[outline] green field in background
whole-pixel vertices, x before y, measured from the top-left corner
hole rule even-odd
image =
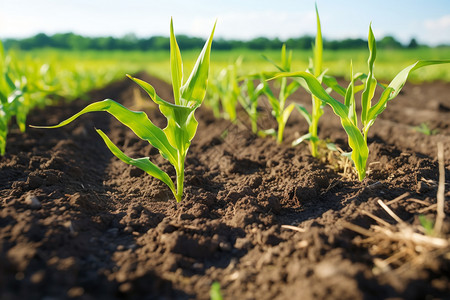
[[[19,59],[31,59],[43,62],[56,63],[60,65],[65,65],[69,68],[80,68],[96,70],[102,69],[104,73],[110,71],[116,79],[123,75],[143,70],[166,81],[170,81],[169,51],[85,51],[81,52],[50,49],[38,50],[18,52],[16,54]],[[450,48],[421,48],[417,49],[401,49],[397,50],[379,49],[377,53],[377,59],[375,63],[375,76],[381,80],[390,80],[402,69],[420,59],[450,59]],[[213,76],[223,68],[242,57],[242,62],[239,75],[257,73],[261,71],[276,71],[270,63],[263,59],[263,54],[277,62],[280,58],[280,51],[273,50],[261,51],[242,49],[243,50],[219,51],[213,51],[211,55],[211,68]],[[367,65],[368,51],[364,49],[356,50],[324,50],[324,67],[328,69],[328,74],[336,76],[347,77],[350,72],[350,63],[352,59],[355,72],[367,72]],[[411,82],[441,80],[450,82],[450,67],[446,65],[428,67],[412,73],[410,78]],[[309,59],[312,55],[311,51],[294,50],[293,54],[292,71],[301,71],[306,69]],[[181,49],[185,66],[185,74],[189,73],[200,51],[185,51]]]

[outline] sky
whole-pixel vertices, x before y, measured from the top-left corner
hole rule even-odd
[[[375,1],[349,0],[230,0],[223,1],[213,0],[92,0],[0,0],[0,38],[19,38],[28,37],[41,32],[48,34],[71,32],[88,36],[111,36],[120,37],[133,32],[139,37],[159,35],[168,36],[169,32],[170,17],[173,17],[175,33],[207,38],[216,19],[217,23],[215,38],[237,39],[246,40],[261,36],[272,38],[277,37],[283,40],[308,34],[315,35],[315,17],[314,6],[317,1],[322,27],[323,37],[330,39],[355,38],[367,38],[370,21],[377,39],[390,34],[405,44],[415,37],[419,42],[431,45],[450,44],[450,0],[379,0]]]

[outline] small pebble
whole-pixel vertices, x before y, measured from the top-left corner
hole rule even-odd
[[[230,243],[226,242],[220,242],[219,244],[219,248],[223,251],[231,251],[232,249],[232,247]]]
[[[45,272],[44,270],[40,270],[36,272],[30,277],[30,281],[34,284],[38,284],[42,282],[45,278]]]
[[[36,196],[34,195],[28,195],[25,200],[25,203],[31,207],[29,208],[36,209],[40,209],[42,206],[40,202]]]
[[[125,293],[127,293],[131,291],[133,287],[131,283],[128,282],[121,284],[119,287],[120,292]]]
[[[69,298],[73,298],[80,297],[84,294],[84,289],[81,287],[76,286],[71,288],[70,288],[67,293],[67,295]]]
[[[318,277],[323,279],[332,277],[336,275],[339,271],[338,268],[329,262],[325,261],[322,261],[322,262],[315,266],[315,273]]]

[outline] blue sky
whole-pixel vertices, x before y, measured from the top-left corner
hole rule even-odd
[[[242,39],[250,39],[258,36],[277,37],[283,39],[315,33],[314,0],[229,0],[225,1],[203,0],[192,1],[184,0],[161,0],[157,1],[115,0],[0,0],[0,38],[30,36],[40,32],[50,34],[69,31],[90,36],[122,36],[128,33],[134,33],[140,37],[155,35],[168,35],[170,16],[174,17],[175,33],[207,37],[216,18],[218,20],[215,37]],[[372,1],[350,0],[317,0],[322,26],[323,35],[327,38],[334,39],[362,37],[366,38],[370,21],[375,34],[379,38],[385,35],[392,35],[406,43],[413,37],[424,43],[435,45],[441,43],[450,44],[450,0],[382,0]]]

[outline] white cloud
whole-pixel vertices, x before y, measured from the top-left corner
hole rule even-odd
[[[315,34],[315,14],[312,12],[284,12],[262,11],[255,11],[251,12],[238,12],[228,13],[217,16],[218,21],[216,35],[218,37],[240,39],[249,39],[260,36],[271,37],[278,37],[281,39],[300,36],[306,34]],[[191,27],[188,29],[191,34],[199,36],[205,36],[205,31],[208,35],[206,28],[210,28],[214,22],[213,18],[196,17],[193,21]]]
[[[423,21],[425,22],[423,24],[425,29],[423,33],[419,36],[420,40],[428,43],[432,45],[435,45],[443,43],[448,44],[450,43],[450,15],[445,15],[437,19]]]
[[[430,20],[426,20],[425,23],[425,27],[430,30],[446,30],[450,29],[450,15],[446,15],[438,19]]]

